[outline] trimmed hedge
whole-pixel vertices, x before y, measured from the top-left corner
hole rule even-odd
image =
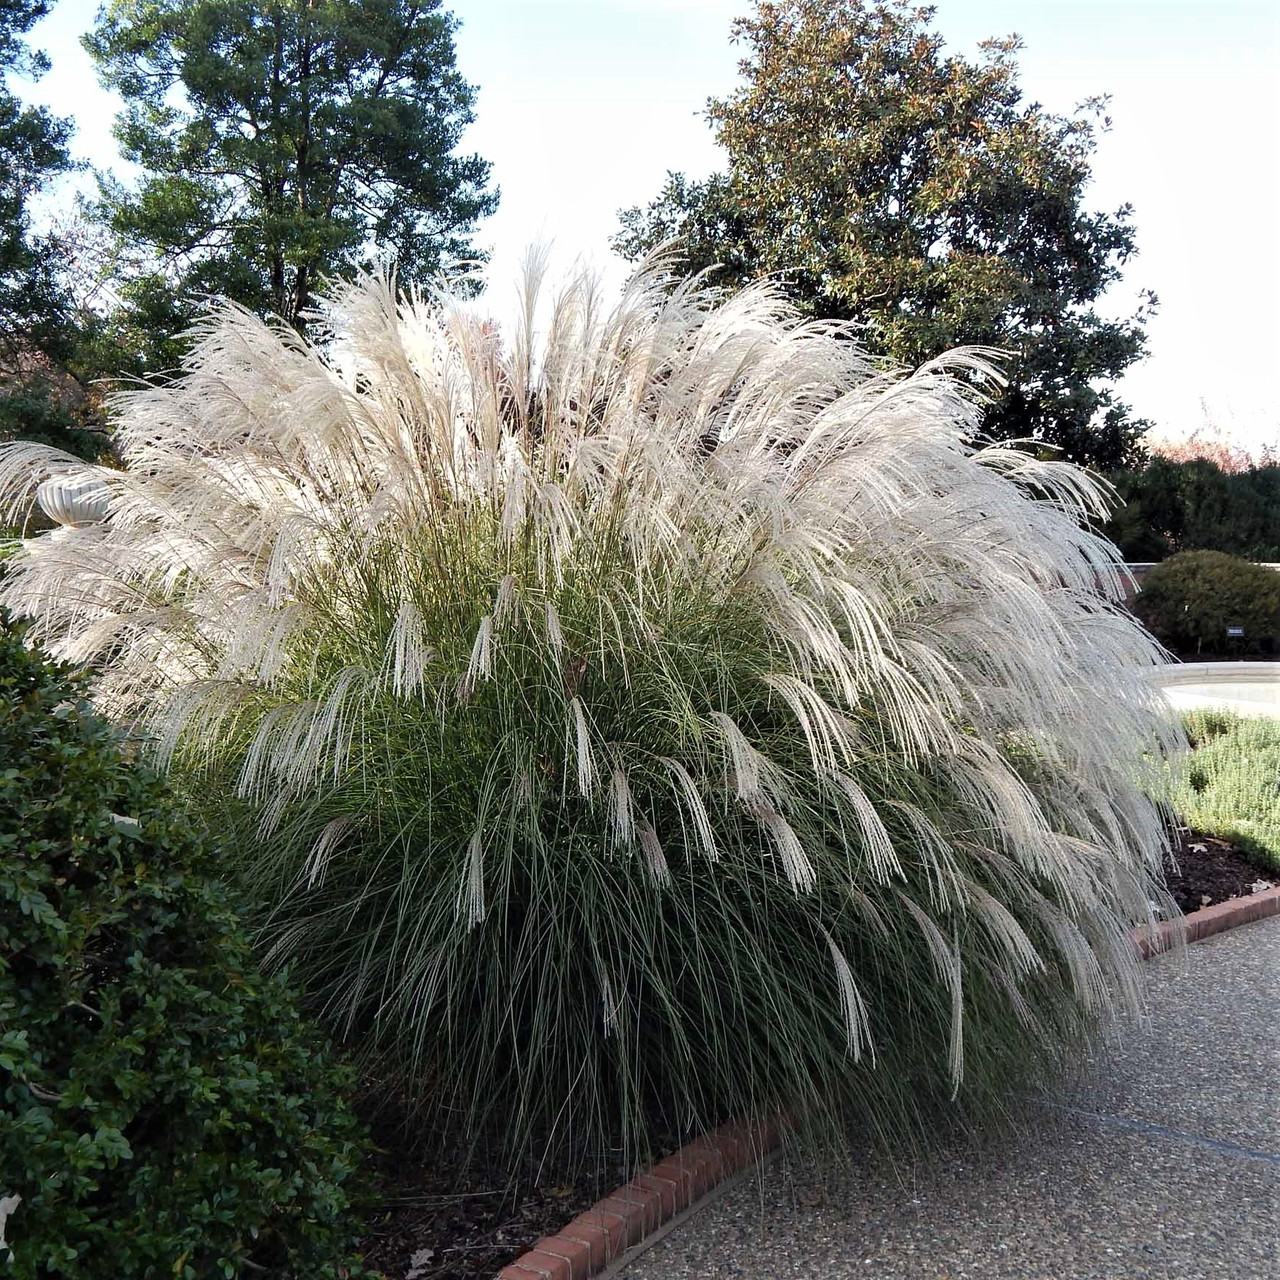
[[[1280,465],[1269,464],[1230,474],[1204,458],[1180,461],[1154,456],[1144,469],[1113,473],[1110,477],[1122,502],[1103,530],[1129,561],[1159,561],[1184,550],[1215,550],[1256,561],[1280,561]]]
[[[1168,647],[1184,654],[1274,651],[1280,630],[1280,573],[1239,558],[1213,551],[1181,552],[1151,569],[1134,604],[1135,612],[1152,633]],[[1243,637],[1228,637],[1227,628],[1243,627]]]
[[[0,1197],[11,1197],[0,1257],[15,1280],[156,1277],[343,1277],[365,1274],[351,1254],[350,1188],[358,1163],[357,1126],[342,1096],[347,1079],[300,1020],[283,982],[259,973],[237,914],[223,889],[203,872],[207,855],[154,776],[128,757],[127,749],[84,699],[80,678],[26,650],[16,629],[0,616]]]

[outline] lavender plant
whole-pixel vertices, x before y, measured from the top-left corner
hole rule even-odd
[[[93,474],[112,492],[105,521],[28,540],[9,562],[0,596],[57,655],[94,665],[99,704],[149,737],[156,756],[240,843],[233,874],[261,903],[261,942],[274,962],[290,962],[331,1027],[395,1064],[449,1139],[499,1126],[508,1141],[618,1137],[637,1155],[656,1120],[681,1128],[780,1105],[819,1127],[869,1113],[891,1133],[919,1126],[933,1101],[997,1102],[1010,1083],[1055,1062],[1107,1012],[1136,1002],[1139,976],[1128,933],[1159,901],[1161,759],[1180,737],[1146,675],[1161,653],[1120,607],[1117,552],[1085,527],[1107,496],[1087,473],[1006,447],[971,448],[983,390],[997,379],[987,351],[957,351],[906,376],[873,367],[841,324],[805,322],[768,286],[725,297],[668,279],[669,259],[655,258],[610,307],[588,273],[548,295],[534,256],[511,333],[503,337],[461,296],[402,297],[381,277],[334,288],[318,346],[226,306],[201,325],[180,379],[124,394],[117,403],[118,472],[26,443],[0,451],[0,496],[14,518],[45,476]]]

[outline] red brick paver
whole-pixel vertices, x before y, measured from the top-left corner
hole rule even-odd
[[[1210,905],[1176,919],[1162,922],[1154,930],[1143,926],[1134,931],[1134,940],[1145,959],[1171,949],[1180,937],[1188,943],[1197,942],[1230,928],[1280,914],[1280,887]]]
[[[571,1221],[562,1231],[537,1243],[535,1247],[499,1273],[497,1280],[589,1280],[609,1263],[718,1185],[775,1148],[781,1139],[781,1120],[774,1119],[760,1123],[724,1126],[696,1140],[622,1186]]]

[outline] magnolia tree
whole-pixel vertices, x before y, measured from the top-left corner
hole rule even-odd
[[[119,470],[102,470],[30,443],[0,452],[0,485],[15,516],[46,476],[95,477],[111,494],[105,520],[28,540],[5,568],[0,601],[32,619],[32,638],[95,669],[100,705],[139,731],[217,826],[240,837],[234,874],[260,906],[263,947],[294,967],[331,1027],[401,1067],[446,1139],[500,1125],[507,1141],[620,1137],[637,1156],[655,1123],[683,1127],[783,1105],[817,1128],[870,1112],[889,1134],[925,1121],[931,1099],[997,1104],[1008,1085],[1055,1061],[1106,1012],[1138,998],[1131,927],[1159,910],[1162,824],[1150,794],[1176,733],[1146,675],[1161,659],[1151,639],[1120,609],[1117,553],[1083,526],[1106,497],[1084,472],[1001,447],[973,451],[978,383],[997,378],[982,351],[957,351],[901,379],[875,372],[840,323],[805,321],[766,286],[723,297],[674,280],[669,260],[657,258],[606,308],[596,279],[576,277],[548,298],[531,261],[519,321],[502,337],[460,296],[399,297],[388,279],[365,278],[332,292],[319,345],[226,306],[199,328],[182,377],[118,399]]]

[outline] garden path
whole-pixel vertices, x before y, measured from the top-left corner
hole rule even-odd
[[[1127,1280],[1131,1277],[1263,1279],[1280,1275],[1280,928],[1280,918],[1245,926],[1152,962],[1149,1026],[1127,1032],[1121,1043],[1099,1052],[1085,1081],[1041,1109],[1015,1140],[916,1169],[858,1171],[821,1180],[799,1162],[782,1159],[734,1184],[625,1267],[625,1280],[844,1280],[853,1276],[932,1280],[1039,1280]]]

